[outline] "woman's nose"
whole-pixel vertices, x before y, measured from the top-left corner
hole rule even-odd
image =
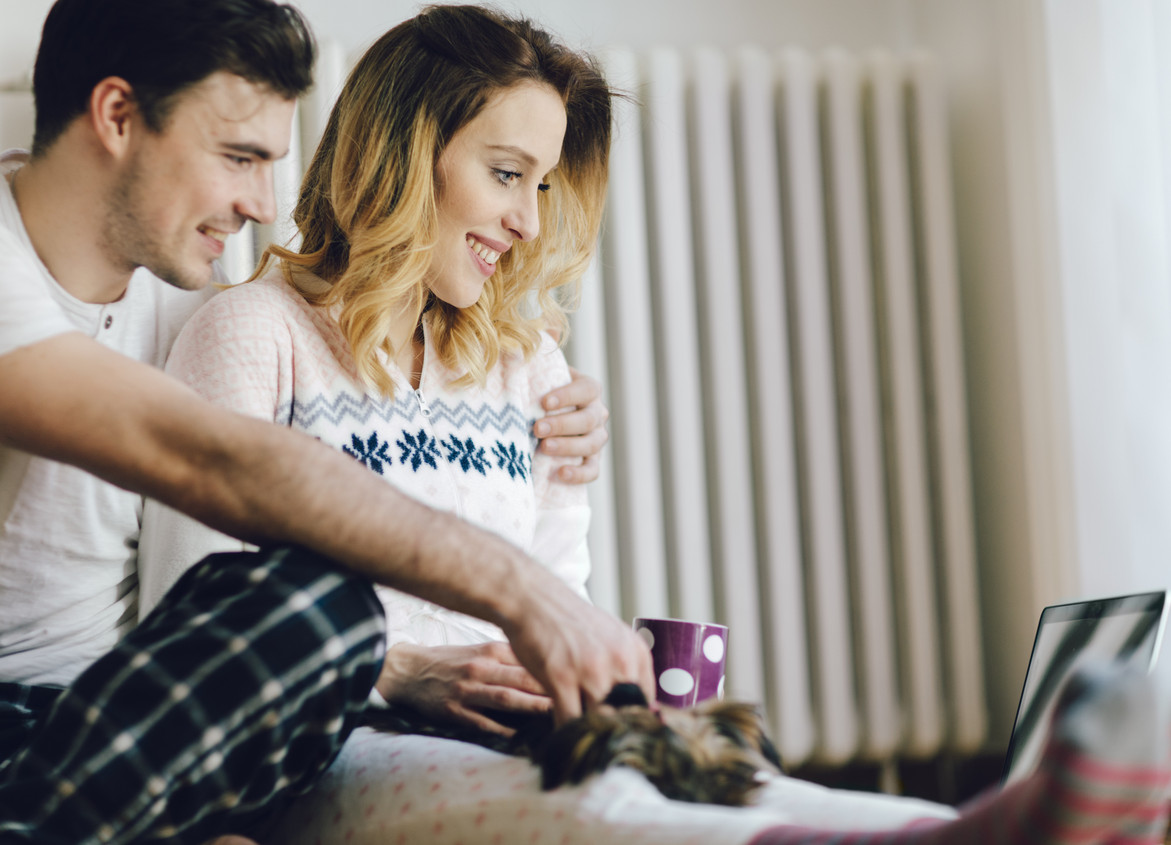
[[[504,223],[505,227],[515,234],[517,239],[524,241],[534,240],[539,235],[539,222],[538,191],[535,187],[533,190],[524,192],[509,211]]]

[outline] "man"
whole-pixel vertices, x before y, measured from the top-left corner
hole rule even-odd
[[[648,654],[625,625],[574,597],[559,581],[505,542],[403,497],[358,463],[287,429],[221,412],[156,370],[184,317],[200,302],[223,242],[247,220],[273,220],[272,162],[287,152],[294,99],[309,86],[314,47],[301,16],[268,0],[60,0],[47,18],[33,78],[37,112],[33,155],[0,158],[0,637],[0,842],[125,842],[154,837],[195,843],[231,830],[246,830],[327,767],[360,712],[380,666],[383,619],[368,578],[494,622],[505,631],[518,658],[546,687],[562,720],[603,699],[616,682],[634,680],[652,692]],[[138,495],[146,494],[266,550],[258,554],[214,556],[190,571],[143,624],[131,630]],[[581,386],[560,393],[562,407],[580,401]],[[560,441],[561,449],[592,450],[588,442]],[[566,434],[564,418],[544,422]]]

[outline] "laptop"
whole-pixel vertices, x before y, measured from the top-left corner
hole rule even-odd
[[[1041,615],[1005,760],[1002,781],[1007,784],[1025,777],[1035,769],[1042,751],[1053,709],[1066,680],[1074,670],[1084,664],[1117,661],[1131,662],[1152,672],[1158,657],[1168,613],[1168,591],[1159,591],[1053,605],[1045,608]]]

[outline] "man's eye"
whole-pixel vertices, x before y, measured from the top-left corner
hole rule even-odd
[[[232,155],[230,154],[226,156],[231,163],[239,167],[244,167],[251,164],[252,159],[246,156]]]

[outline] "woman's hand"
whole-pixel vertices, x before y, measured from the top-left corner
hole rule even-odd
[[[494,734],[510,737],[515,731],[485,715],[484,710],[504,710],[526,713],[543,713],[552,709],[552,702],[532,675],[522,667],[507,642],[491,642],[467,646],[425,646],[410,644],[399,644],[388,649],[376,688],[389,703],[406,705],[438,721],[464,723]]]
[[[605,425],[610,413],[601,400],[601,384],[595,379],[571,368],[572,381],[552,391],[542,398],[542,407],[550,414],[534,423],[534,435],[542,440],[539,448],[549,455],[579,457],[583,459],[580,465],[563,466],[557,471],[560,481],[571,483],[586,483],[595,480],[599,473],[599,456],[609,437]],[[563,413],[553,413],[568,408]]]

